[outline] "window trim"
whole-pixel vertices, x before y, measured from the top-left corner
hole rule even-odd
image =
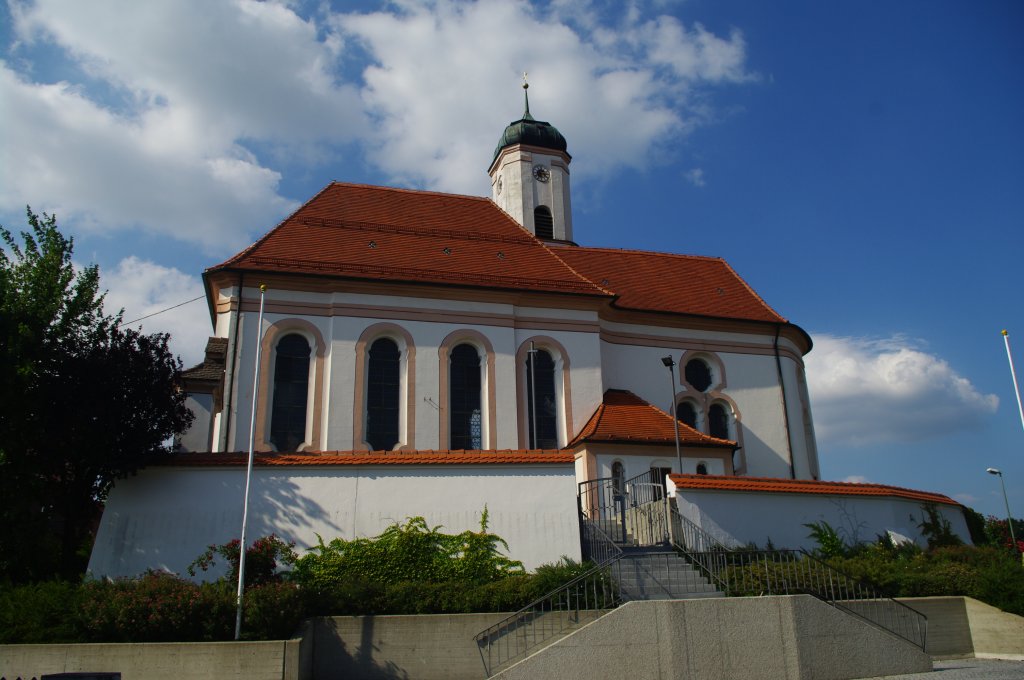
[[[517,397],[517,426],[520,449],[527,449],[529,445],[529,414],[527,393],[526,362],[531,340],[537,349],[543,349],[551,354],[554,364],[556,403],[556,439],[558,448],[564,447],[569,440],[569,433],[574,433],[570,374],[570,360],[564,346],[552,337],[544,335],[534,335],[521,342],[515,356],[516,393]]]
[[[255,449],[262,452],[277,451],[270,440],[274,369],[276,365],[277,345],[282,337],[292,334],[302,335],[308,341],[311,349],[310,374],[308,389],[305,439],[297,451],[322,448],[322,413],[326,344],[320,330],[309,321],[299,318],[287,318],[272,323],[262,335],[261,346],[260,376],[257,394],[256,428]]]
[[[359,451],[371,451],[369,443],[365,441],[367,416],[366,409],[368,384],[369,358],[369,349],[375,341],[381,338],[391,339],[398,345],[400,356],[399,377],[401,384],[399,403],[399,441],[393,450],[415,450],[415,405],[415,368],[416,350],[412,336],[407,330],[396,324],[387,322],[380,322],[369,326],[363,330],[355,344],[356,355],[354,389],[352,437],[352,449]]]
[[[466,344],[474,346],[481,358],[481,402],[483,431],[481,438],[482,450],[496,450],[497,433],[496,410],[495,354],[491,342],[481,332],[471,329],[460,329],[448,334],[441,343],[438,349],[439,366],[438,399],[440,407],[439,412],[438,448],[442,450],[450,449],[450,417],[449,413],[450,367],[450,353],[457,345]]]
[[[709,411],[712,404],[721,403],[725,406],[729,419],[729,438],[737,443],[737,453],[733,473],[738,475],[745,474],[747,470],[747,463],[741,413],[733,399],[722,391],[728,386],[724,363],[717,353],[702,349],[696,350],[692,349],[684,351],[678,361],[679,370],[677,379],[679,387],[676,397],[676,404],[687,401],[694,405],[697,416],[697,430],[705,434],[709,434]],[[685,380],[685,365],[694,358],[705,361],[711,369],[712,383],[705,392],[700,392]]]

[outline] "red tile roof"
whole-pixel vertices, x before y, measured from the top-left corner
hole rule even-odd
[[[627,309],[685,314],[782,323],[787,321],[776,312],[721,258],[602,248],[568,247],[557,249],[558,256],[587,278],[616,294],[615,306]]]
[[[678,489],[774,493],[815,494],[850,496],[883,496],[898,497],[921,502],[960,505],[956,501],[942,494],[879,484],[837,482],[732,476],[688,475],[671,474],[670,478]]]
[[[488,198],[334,182],[243,252],[207,271],[238,270],[307,274],[387,281],[413,282],[588,295],[607,297],[619,308],[777,323],[785,323],[722,259],[651,252],[570,246],[552,248],[535,238]]]
[[[645,401],[629,391],[610,389],[604,393],[603,402],[577,436],[568,444],[569,448],[584,442],[647,444],[675,444],[675,430],[672,416]],[[679,438],[683,445],[694,445],[734,448],[738,445],[733,441],[715,438],[700,432],[679,421]]]
[[[208,271],[226,269],[342,276],[352,278],[480,286],[492,288],[580,294],[609,297],[609,293],[580,275],[553,254],[551,249],[533,236],[487,198],[351,184],[334,182],[248,249]]]
[[[503,450],[493,451],[471,450],[419,450],[415,451],[362,452],[344,451],[296,453],[257,453],[254,464],[258,466],[328,466],[351,465],[468,465],[491,464],[565,464],[574,462],[574,454],[556,450]],[[177,454],[163,460],[160,464],[179,467],[204,466],[246,466],[247,454],[240,452],[227,453],[191,453]]]

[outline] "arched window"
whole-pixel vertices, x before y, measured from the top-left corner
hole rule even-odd
[[[449,449],[482,449],[482,426],[480,357],[475,347],[468,344],[460,344],[453,349],[450,356],[449,379],[449,408],[450,418]]]
[[[704,361],[700,359],[692,359],[685,365],[685,379],[693,388],[700,392],[704,392],[711,386],[712,380],[712,375],[709,365]]]
[[[545,206],[537,206],[534,211],[534,217],[535,235],[541,239],[554,239],[554,234],[553,218],[549,208]]]
[[[623,464],[619,461],[615,461],[612,465],[611,470],[613,492],[617,497],[623,494],[625,490],[625,473]]]
[[[693,428],[697,428],[697,413],[693,404],[688,401],[682,401],[677,404],[676,411],[676,416],[678,420]]]
[[[708,415],[709,434],[713,437],[724,439],[730,439],[729,426],[729,418],[728,413],[724,405],[719,403],[715,403],[709,408]]]
[[[696,475],[707,475],[708,473],[706,463],[701,462],[696,465]]]
[[[311,350],[308,340],[301,335],[293,333],[283,336],[277,345],[274,378],[270,441],[278,451],[296,451],[305,440],[309,376],[309,365]]]
[[[555,381],[555,364],[549,351],[541,349],[527,355],[526,368],[527,398],[527,414],[529,425],[529,447],[535,449],[557,448],[557,436],[556,431],[557,423]]]
[[[397,343],[389,338],[379,338],[370,346],[367,384],[366,421],[366,440],[372,450],[392,450],[399,440],[400,354]]]

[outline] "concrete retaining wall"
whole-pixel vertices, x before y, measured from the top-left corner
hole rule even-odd
[[[387,678],[404,678],[420,680],[480,680],[485,672],[478,649],[473,639],[477,633],[507,616],[501,613],[447,615],[327,617],[314,620],[313,651],[312,650],[314,678],[349,678],[353,680]]]
[[[928,617],[928,631],[927,650],[930,655],[943,658],[973,656],[985,658],[1024,659],[1024,617],[1013,615],[971,598],[965,597],[925,597],[900,599]]]
[[[219,680],[307,680],[311,679],[309,659],[303,640],[296,639],[287,641],[192,643],[67,644],[43,645],[0,645],[0,676],[8,678],[32,678],[47,674],[71,672],[120,672],[123,680],[181,680],[185,678],[215,678]]]
[[[598,668],[602,677],[626,677],[636,680],[684,679],[688,680],[781,679],[814,678],[818,680],[839,680],[931,671],[931,657],[915,647],[839,611],[809,596],[794,596],[667,601],[630,602],[496,676],[502,680],[591,679]]]

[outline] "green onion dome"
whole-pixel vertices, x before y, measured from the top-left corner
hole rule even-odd
[[[508,147],[520,144],[558,151],[565,153],[567,149],[567,143],[564,137],[554,126],[547,122],[535,120],[530,113],[529,108],[528,95],[525,90],[528,86],[524,85],[525,109],[522,118],[511,123],[506,127],[495,150],[492,160],[496,159],[502,150]]]

